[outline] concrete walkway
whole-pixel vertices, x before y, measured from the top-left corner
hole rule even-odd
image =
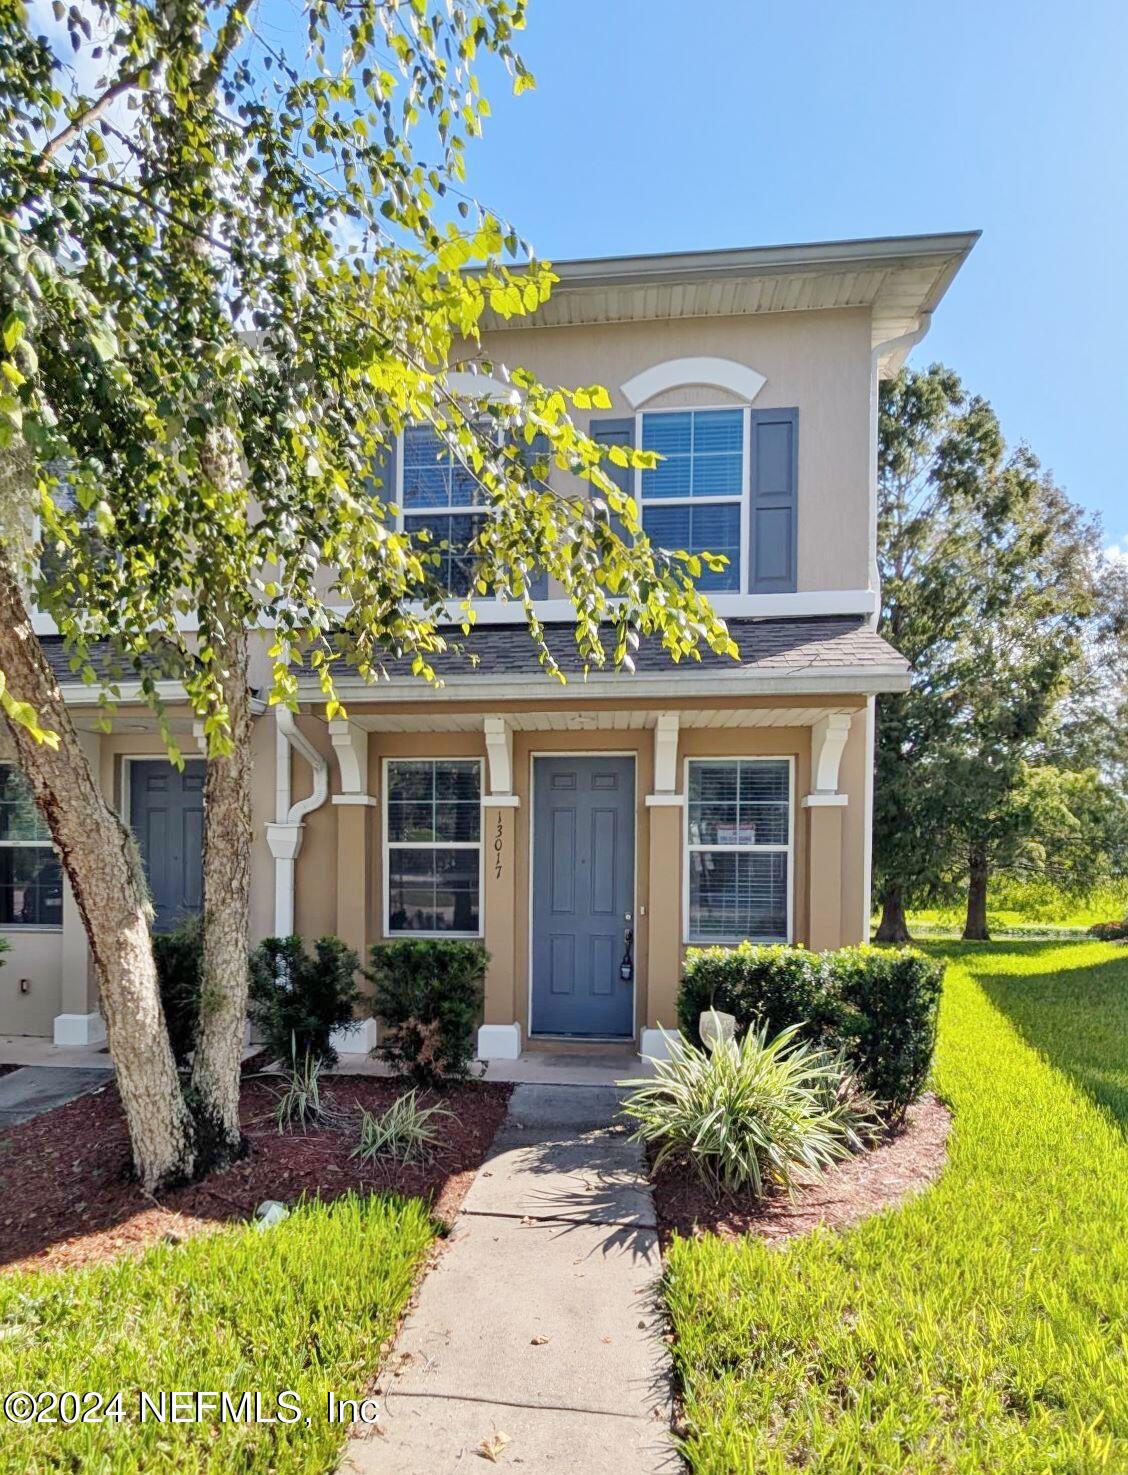
[[[596,1047],[591,1049],[561,1051],[527,1048],[516,1061],[492,1060],[485,1064],[484,1077],[490,1083],[612,1087],[617,1080],[645,1076],[654,1073],[651,1061],[626,1048]],[[335,1074],[389,1077],[395,1072],[378,1058],[341,1050]]]
[[[56,1066],[24,1067],[0,1077],[0,1131],[15,1126],[40,1114],[107,1085],[112,1078],[105,1069]]]
[[[518,1085],[507,1117],[465,1200],[450,1242],[426,1277],[380,1382],[385,1411],[379,1429],[350,1439],[341,1468],[348,1475],[451,1475],[489,1466],[481,1446],[491,1444],[497,1465],[562,1475],[654,1475],[682,1468],[669,1440],[670,1404],[669,1369],[656,1284],[661,1269],[653,1206],[638,1147],[627,1142],[623,1125],[613,1125],[619,1096],[609,1088]]]

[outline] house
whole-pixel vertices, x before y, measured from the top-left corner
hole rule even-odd
[[[570,680],[563,689],[542,675],[517,606],[488,600],[465,652],[440,659],[441,690],[428,689],[401,669],[377,689],[343,678],[347,717],[325,723],[313,684],[303,689],[300,715],[265,710],[256,721],[254,783],[257,829],[252,878],[253,935],[337,933],[359,951],[381,938],[481,937],[490,955],[479,1050],[483,1058],[513,1057],[536,1036],[633,1041],[647,1054],[660,1048],[657,1026],[672,1026],[684,946],[751,938],[829,948],[868,937],[874,698],[907,687],[907,664],[876,632],[876,438],[878,381],[899,369],[975,241],[970,233],[562,263],[554,297],[532,320],[490,325],[484,350],[492,362],[528,366],[546,382],[605,384],[613,409],[591,415],[592,435],[661,451],[658,470],[630,473],[646,530],[665,546],[726,553],[728,566],[704,579],[742,654],[673,667],[656,648],[642,648],[634,674],[598,672],[583,679],[571,654],[570,605],[549,587],[537,605]],[[14,768],[0,762],[0,929],[11,947],[0,975],[0,1030],[78,1043],[101,1038],[101,1019],[82,926],[43,828]],[[159,926],[199,905],[203,759],[172,769],[146,709],[124,700],[110,735],[97,732],[94,692],[73,682],[58,640],[43,634],[103,785],[135,830],[147,865]],[[459,543],[478,514],[458,472],[421,427],[402,436],[392,472],[403,516]],[[165,691],[176,724],[190,741],[192,718],[172,686]],[[466,570],[452,552],[451,592],[465,588]]]

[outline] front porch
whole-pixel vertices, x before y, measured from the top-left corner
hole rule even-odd
[[[477,1059],[473,1071],[491,1083],[586,1087],[616,1087],[620,1081],[653,1074],[653,1062],[628,1046],[579,1043],[567,1047],[532,1042],[514,1059]],[[388,1067],[368,1054],[341,1050],[335,1075],[388,1077],[391,1073]]]
[[[676,1001],[685,946],[747,937],[831,949],[867,934],[867,858],[872,706],[867,697],[815,692],[799,700],[746,697],[720,702],[566,699],[483,704],[463,698],[349,703],[348,717],[326,724],[310,713],[295,720],[301,747],[281,736],[277,790],[287,805],[266,831],[274,858],[275,915],[255,921],[259,933],[296,930],[308,938],[334,932],[365,957],[371,946],[411,937],[481,939],[489,956],[477,1057],[491,1065],[491,1079],[552,1081],[568,1070],[579,1081],[637,1074],[641,1056],[664,1054],[659,1028],[676,1028]],[[546,1047],[560,1044],[617,1062],[564,1065]],[[311,755],[316,762],[312,786],[301,776]],[[369,1021],[363,1046],[374,1043]]]

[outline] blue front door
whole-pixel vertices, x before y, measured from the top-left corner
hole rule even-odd
[[[634,759],[629,757],[556,757],[534,758],[532,1006],[531,1032],[540,1034],[629,1038],[633,1033],[633,945],[627,969],[627,934],[634,929]]]
[[[201,906],[203,815],[205,761],[187,760],[181,773],[165,759],[153,760],[131,760],[129,774],[130,825],[140,849],[154,908],[154,931],[170,932],[187,913],[199,912]]]

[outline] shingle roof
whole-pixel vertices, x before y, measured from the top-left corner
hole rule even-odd
[[[100,682],[121,682],[132,683],[136,681],[136,673],[131,664],[115,653],[109,641],[91,642],[88,652],[88,662]],[[70,663],[70,653],[61,636],[40,636],[40,644],[56,679],[62,685],[72,685],[82,680],[81,676],[72,670]],[[172,668],[167,662],[163,665],[155,654],[151,662],[153,671],[158,679],[166,678]]]
[[[824,616],[789,619],[729,618],[727,626],[741,653],[738,661],[703,649],[700,660],[675,664],[656,640],[644,642],[633,658],[639,676],[665,675],[675,671],[699,673],[715,670],[719,683],[740,672],[771,677],[831,676],[840,671],[905,674],[908,663],[858,616]],[[543,677],[533,643],[522,620],[511,624],[480,625],[466,638],[458,627],[445,631],[449,649],[432,660],[435,670],[444,679]],[[566,676],[583,672],[570,621],[545,625],[548,646]],[[115,661],[109,643],[99,642],[90,648],[90,663],[101,680],[131,680],[132,672]],[[71,685],[78,679],[70,668],[67,651],[60,637],[44,636],[40,642],[59,682]],[[412,679],[410,659],[387,659],[384,664],[390,679]],[[346,679],[354,669],[345,664],[337,668],[338,679]]]
[[[828,616],[790,619],[729,618],[727,628],[742,652],[738,661],[703,649],[700,661],[675,663],[656,640],[645,642],[633,658],[638,675],[652,675],[690,668],[698,672],[710,668],[723,673],[758,671],[768,675],[811,673],[828,674],[848,667],[907,673],[908,663],[858,616]],[[468,637],[458,629],[446,632],[452,648],[431,660],[437,674],[443,678],[481,676],[531,676],[541,674],[535,647],[523,622],[477,626]],[[579,674],[582,668],[570,621],[544,626],[548,647],[566,675]],[[384,663],[391,678],[410,675],[410,660],[388,660]]]

